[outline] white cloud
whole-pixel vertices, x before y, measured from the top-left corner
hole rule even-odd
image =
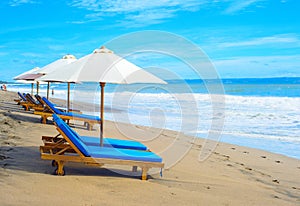
[[[163,22],[167,19],[169,19],[175,16],[175,11],[168,10],[164,9],[159,9],[154,11],[152,10],[146,11],[142,13],[132,14],[127,15],[125,18],[126,19],[119,22],[124,26],[129,27],[140,27],[145,25],[145,22],[149,22],[151,24],[158,24]]]
[[[232,0],[231,4],[230,5],[225,11],[225,13],[230,14],[238,12],[246,9],[247,7],[255,5],[259,2],[263,1],[265,0]]]
[[[32,0],[11,0],[9,3],[9,5],[13,7],[18,6],[25,4],[34,4],[39,2]]]
[[[118,22],[127,26],[132,27],[156,24],[160,23],[175,16],[177,12],[182,11],[189,11],[191,12],[199,10],[200,6],[206,3],[206,0],[188,0],[184,1],[176,0],[147,0],[143,1],[137,0],[122,0],[124,1],[116,0],[112,1],[106,0],[73,0],[69,5],[74,7],[81,8],[91,11],[92,13],[87,15],[86,18],[95,18],[99,20],[104,16],[110,16],[123,15],[125,16],[124,21]]]
[[[111,13],[138,12],[149,10],[153,10],[159,8],[177,8],[183,10],[194,10],[196,5],[198,6],[206,2],[205,0],[187,0],[183,2],[179,0],[146,0],[142,1],[138,0],[121,0],[123,1],[117,0],[74,0],[69,4],[72,6],[83,8],[94,11],[98,11]]]
[[[102,19],[101,17],[113,16],[120,15],[124,16],[125,21],[120,22],[122,26],[135,27],[156,24],[163,22],[177,15],[178,12],[183,11],[195,12],[205,7],[210,7],[214,9],[219,8],[223,8],[224,11],[223,14],[232,14],[237,12],[242,11],[251,6],[257,5],[257,3],[265,0],[215,0],[211,1],[207,0],[184,0],[186,1],[178,0],[122,0],[72,0],[69,4],[70,6],[85,9],[92,12],[85,17],[89,19],[94,19],[98,21]],[[84,23],[90,21],[81,21],[79,22],[73,22],[76,23]]]
[[[300,40],[296,35],[292,34],[279,34],[281,35],[277,35],[265,37],[251,39],[246,41],[242,41],[226,42],[219,44],[220,47],[238,47],[253,46],[257,46],[271,44],[292,44],[292,46],[296,46],[294,47],[300,46]]]

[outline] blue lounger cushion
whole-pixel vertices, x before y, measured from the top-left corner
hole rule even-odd
[[[55,108],[54,104],[50,102],[47,98],[43,97],[42,98],[42,99],[55,113],[61,115],[59,114],[63,114],[63,112],[56,108]]]
[[[73,131],[71,131],[69,126],[60,118],[55,114],[53,114],[53,118],[57,125],[65,134],[79,150],[84,156],[89,157],[90,157],[90,155],[88,149],[84,143],[74,135]]]
[[[103,145],[106,147],[112,147],[124,149],[144,150],[148,150],[148,148],[143,144],[139,142],[130,140],[124,140],[109,138],[104,138],[103,141]],[[100,144],[100,139],[96,137],[84,136],[79,136],[80,139],[88,146],[99,146]]]
[[[61,119],[57,116],[58,115],[53,114],[53,118],[57,125],[65,134],[70,140],[78,149],[83,155],[87,157],[104,158],[118,159],[125,160],[143,161],[152,162],[162,162],[162,158],[155,154],[151,152],[145,151],[136,150],[118,149],[120,148],[93,146],[87,146],[78,138],[78,134],[74,131],[71,131],[71,128]]]
[[[18,91],[18,95],[22,98],[21,99],[26,102],[27,101],[25,97],[19,92]]]
[[[106,147],[112,147],[124,149],[146,150],[148,150],[148,148],[143,144],[139,142],[130,140],[122,140],[110,138],[103,138],[103,145]],[[89,146],[99,146],[100,144],[100,139],[96,137],[85,136],[81,136],[76,133],[73,129],[68,126],[71,132],[85,144]],[[57,123],[60,121],[62,121],[61,118],[58,118],[57,115],[53,115],[53,120]]]
[[[74,117],[86,119],[98,121],[100,121],[100,117],[96,116],[89,115],[76,113],[68,112],[62,112],[62,115]]]
[[[105,147],[87,146],[88,149],[91,157],[100,158],[123,159],[121,160],[145,161],[150,162],[162,162],[162,158],[152,152],[138,150],[118,149],[120,148]]]
[[[65,112],[58,110],[60,109],[55,108],[54,104],[52,104],[49,100],[44,97],[42,97],[42,99],[56,114],[61,115],[80,118],[91,120],[100,121],[100,117],[96,116],[89,115],[76,113],[69,112]]]

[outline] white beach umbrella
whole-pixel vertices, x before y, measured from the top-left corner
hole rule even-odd
[[[74,55],[66,54],[68,55],[64,55],[61,59],[59,59],[53,62],[48,64],[40,69],[38,72],[38,73],[42,74],[46,74],[50,73],[54,71],[58,68],[66,65],[75,61],[76,61],[76,57]]]
[[[42,76],[50,73],[55,71],[55,70],[60,68],[75,61],[76,61],[76,57],[74,55],[68,54],[62,57],[62,58],[55,61],[41,68],[38,72]],[[50,84],[51,81],[46,81],[48,82],[47,89],[47,99],[49,98],[49,94]],[[69,88],[68,90],[68,101],[67,99],[68,104],[67,109],[69,110]],[[68,83],[68,85],[68,89],[70,86]],[[37,79],[38,82],[41,80]]]
[[[37,81],[33,81],[37,78],[43,75],[38,74],[38,73],[40,69],[39,67],[36,67],[30,70],[20,74],[20,75],[14,77],[13,79],[18,81],[16,82],[25,83],[31,83],[31,95],[33,95],[33,84]],[[37,84],[37,94],[39,89],[38,85]]]
[[[64,67],[46,75],[40,78],[40,80],[45,81],[52,81],[75,82],[99,82],[101,89],[101,96],[100,115],[101,119],[100,130],[100,145],[103,146],[103,124],[104,120],[103,116],[104,108],[104,91],[105,83],[125,84],[138,83],[151,83],[166,84],[166,82],[119,56],[104,47],[99,48],[101,49],[97,49],[92,53],[81,58],[76,61],[69,64]]]
[[[38,67],[36,67],[32,69],[22,73],[18,75],[13,78],[15,80],[22,80],[22,77],[29,74],[34,74],[39,73],[37,72],[41,69]]]

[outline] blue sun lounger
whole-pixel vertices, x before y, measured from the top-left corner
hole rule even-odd
[[[23,96],[19,91],[18,93],[19,97],[24,101],[26,102],[27,101],[25,97],[26,96]],[[25,93],[24,92],[24,94],[25,94]]]
[[[87,164],[91,164],[101,166],[105,164],[122,165],[132,165],[134,172],[138,166],[142,169],[142,180],[147,180],[147,172],[151,167],[161,168],[165,167],[163,161],[162,163],[162,158],[152,152],[146,151],[124,149],[114,148],[112,147],[88,146],[81,141],[76,132],[71,129],[64,121],[54,114],[53,115],[57,125],[57,129],[63,136],[65,140],[69,143],[69,147],[58,147],[40,146],[41,155],[41,159],[52,160],[56,163],[57,168],[55,172],[58,175],[62,175],[66,174],[63,167],[65,162],[82,162]]]
[[[44,108],[44,105],[40,103],[41,102],[35,100],[28,92],[25,96],[26,99],[28,103],[28,108],[29,106],[28,111],[30,107],[31,108],[35,110],[40,110],[41,112]]]
[[[37,94],[34,95],[36,99],[39,103],[40,104],[44,106],[45,104],[43,101],[41,96]],[[62,112],[66,112],[67,110],[67,108],[58,106],[57,105],[52,103],[53,106],[58,109],[62,111]],[[77,113],[81,113],[81,111],[77,109],[68,109],[73,112],[73,111]]]
[[[103,146],[106,147],[111,147],[123,149],[142,150],[147,151],[145,150],[150,150],[145,145],[137,141],[130,140],[126,140],[110,138],[103,138]],[[79,138],[82,142],[88,146],[100,146],[100,137],[82,136],[78,135],[71,127],[70,131]],[[60,134],[54,137],[48,136],[42,136],[42,139],[45,145],[55,145],[60,144],[65,142],[66,141],[62,138],[58,136],[62,135],[60,132]],[[61,120],[57,115],[53,115],[53,120],[55,125],[57,126],[60,120]]]
[[[83,121],[84,123],[84,125],[86,125],[88,130],[91,130],[93,126],[93,124],[101,124],[101,120],[100,117],[96,116],[88,115],[79,113],[69,112],[64,112],[56,108],[49,100],[44,97],[42,97],[42,101],[43,101],[45,106],[48,111],[38,111],[33,113],[39,115],[40,115],[42,119],[42,123],[46,123],[47,119],[47,118],[52,116],[52,114],[56,114],[61,118],[64,120],[76,120]],[[51,111],[52,113],[48,112]]]
[[[16,101],[19,106],[21,102],[27,102],[26,98],[19,92],[17,93],[19,96],[19,98],[18,99],[14,99],[15,103]]]
[[[25,94],[26,93],[21,94],[19,91],[18,94],[20,98],[19,100],[14,100],[18,103],[17,104],[21,105],[24,109],[25,111],[29,111],[31,109],[38,109],[42,110],[43,109],[43,105],[38,104],[32,97],[29,93]]]

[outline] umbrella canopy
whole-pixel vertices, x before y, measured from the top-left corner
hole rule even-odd
[[[93,53],[85,56],[79,59],[78,60],[58,69],[54,72],[49,73],[38,79],[43,81],[72,82],[100,82],[121,84],[142,83],[153,83],[166,84],[166,82],[137,66],[123,58],[115,54],[111,51],[103,47],[99,48],[101,49],[96,49]]]
[[[32,69],[23,73],[19,74],[19,75],[14,77],[13,79],[16,80],[26,80],[22,78],[25,76],[26,78],[26,75],[33,74],[37,74],[40,69],[39,67],[36,67]]]
[[[62,58],[55,61],[41,68],[38,72],[39,76],[36,77],[37,81],[41,81],[38,78],[46,74],[53,72],[59,68],[60,68],[75,61],[76,61],[76,57],[74,55],[68,54],[62,57]],[[46,81],[48,82],[47,91],[47,99],[49,98],[49,94],[50,84],[49,82],[54,82],[52,81]],[[69,89],[70,85],[68,83],[68,87],[67,108],[69,111]]]
[[[35,73],[37,74],[31,73],[33,74],[25,74],[20,76],[20,77],[14,79],[16,80],[20,80],[33,81],[38,78],[42,76],[43,76],[43,74],[39,74]]]
[[[39,73],[40,70],[42,70],[38,67],[36,67],[19,75],[13,78],[14,80],[18,80],[33,81],[37,78],[42,76],[44,75]]]
[[[69,64],[63,67],[40,78],[39,79],[43,81],[53,81],[76,82],[99,82],[101,89],[101,103],[100,114],[101,118],[100,131],[100,145],[103,146],[103,121],[104,99],[104,89],[105,83],[125,84],[138,83],[151,83],[166,84],[166,82],[137,66],[123,58],[115,54],[111,51],[107,49],[104,46],[99,49],[97,49],[92,53],[81,58],[76,61]]]
[[[19,75],[13,78],[15,80],[16,80],[21,83],[31,83],[31,95],[33,95],[33,85],[35,82],[34,80],[37,78],[43,76],[40,74],[38,74],[38,71],[41,69],[38,67],[36,67]],[[38,84],[37,86],[37,94],[38,92]]]
[[[76,57],[73,55],[68,54],[68,55],[63,56],[62,58],[55,61],[41,68],[38,72],[40,74],[47,74],[52,72],[56,70],[56,69],[64,66],[75,61],[76,61]]]

